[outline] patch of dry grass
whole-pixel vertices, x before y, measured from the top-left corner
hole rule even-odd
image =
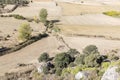
[[[90,35],[94,35],[99,36],[99,35],[112,37],[115,38],[120,38],[120,34],[119,30],[120,32],[120,27],[118,26],[89,26],[75,25],[58,25],[58,26],[61,30],[63,34],[72,34],[70,35],[75,34],[79,34]]]
[[[101,13],[106,11],[115,10],[120,10],[118,7],[119,6],[115,6],[101,5],[82,5],[78,4],[64,3],[58,3],[58,5],[62,7],[63,11],[63,15],[80,15],[81,13],[85,14],[84,13],[88,14],[86,13],[92,13],[90,14],[95,13]]]

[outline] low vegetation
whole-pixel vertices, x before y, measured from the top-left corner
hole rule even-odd
[[[103,12],[103,14],[110,16],[116,17],[120,17],[120,12],[118,11],[106,11],[108,12]]]
[[[22,4],[24,6],[27,4],[29,4],[29,0],[0,0],[1,5],[8,4]]]
[[[46,63],[49,59],[49,54],[48,53],[45,53],[41,54],[41,55],[38,59],[39,62],[45,61]]]
[[[48,15],[47,10],[43,8],[44,9],[41,9],[39,14],[40,20],[41,22],[45,23],[47,21],[47,17]]]
[[[19,38],[18,36],[19,39],[24,41],[30,39],[31,37],[32,30],[30,26],[30,24],[25,23],[21,25],[19,31]]]
[[[75,49],[70,49],[69,51],[57,54],[52,60],[48,59],[49,58],[47,53],[45,53],[41,54],[40,58],[38,60],[40,60],[39,62],[41,62],[41,59],[40,61],[41,56],[44,62],[45,61],[49,62],[53,65],[55,66],[52,68],[49,66],[45,67],[48,68],[46,72],[45,71],[45,75],[47,71],[47,76],[50,72],[51,74],[49,75],[56,74],[56,76],[59,76],[63,79],[61,80],[65,80],[67,76],[67,79],[69,79],[68,76],[71,75],[75,76],[78,72],[83,71],[81,72],[86,72],[86,71],[90,72],[90,77],[89,75],[88,80],[100,80],[105,71],[107,70],[109,66],[112,66],[112,64],[115,64],[113,59],[107,55],[101,55],[98,50],[98,48],[94,45],[90,45],[86,46],[83,50],[83,53],[82,54],[80,53]],[[120,58],[116,59],[116,61],[120,60],[118,59]],[[76,77],[72,77],[73,79],[74,80],[75,78]],[[119,73],[119,68],[117,70]],[[110,61],[113,61],[111,64]],[[43,54],[45,55],[43,58]],[[52,74],[51,72],[52,69]]]

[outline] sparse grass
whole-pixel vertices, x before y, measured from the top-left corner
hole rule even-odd
[[[71,35],[71,36],[76,34],[80,34],[89,35],[87,34],[92,35],[101,36],[99,35],[104,36],[105,36],[109,38],[110,37],[116,38],[120,38],[119,36],[120,36],[119,30],[120,32],[120,27],[118,26],[91,26],[85,25],[87,26],[79,25],[58,25],[58,26],[61,30],[62,33],[67,35]]]
[[[103,12],[103,14],[110,16],[116,17],[120,17],[120,11],[106,11],[108,12]]]
[[[118,8],[119,7],[109,6],[103,5],[99,6],[95,5],[81,5],[77,4],[63,3],[58,3],[58,5],[62,7],[63,11],[63,15],[75,15],[86,14],[90,13],[91,14],[101,13],[107,11],[113,10],[117,10]]]

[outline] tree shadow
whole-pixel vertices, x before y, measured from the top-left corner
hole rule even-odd
[[[59,20],[50,20],[54,23],[57,23],[61,21]]]

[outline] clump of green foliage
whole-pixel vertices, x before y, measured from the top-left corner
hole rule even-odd
[[[48,66],[44,66],[43,68],[43,72],[44,74],[48,74],[50,69],[49,68]]]
[[[104,59],[107,59],[103,57],[105,56],[101,56],[99,53],[98,48],[94,45],[89,45],[83,49],[83,53],[85,54],[80,54],[80,55],[76,57],[75,62],[77,65],[85,65],[87,67],[95,67],[101,65],[101,63],[102,63]]]
[[[44,52],[46,53],[42,53],[38,59],[39,62],[45,61],[46,63],[49,59],[49,57],[48,53]]]
[[[44,23],[47,21],[47,17],[48,15],[47,10],[43,8],[43,10],[42,8],[39,14],[40,20],[40,21]]]
[[[119,67],[115,70],[120,74],[120,60],[117,65]]]
[[[19,39],[24,41],[30,39],[31,37],[32,30],[30,26],[30,24],[25,23],[21,25],[19,29],[19,36],[18,37]]]
[[[103,14],[110,16],[116,17],[120,16],[120,12],[116,11],[106,11],[108,12],[103,12]]]
[[[54,73],[58,76],[61,76],[62,70],[62,68],[56,68],[56,72]]]
[[[61,53],[56,55],[54,60],[55,64],[56,67],[61,68],[67,67],[70,62],[72,62],[72,59],[70,55],[66,53]]]
[[[21,15],[16,14],[12,15],[8,15],[14,17],[15,19],[19,19],[24,20],[27,19]]]

